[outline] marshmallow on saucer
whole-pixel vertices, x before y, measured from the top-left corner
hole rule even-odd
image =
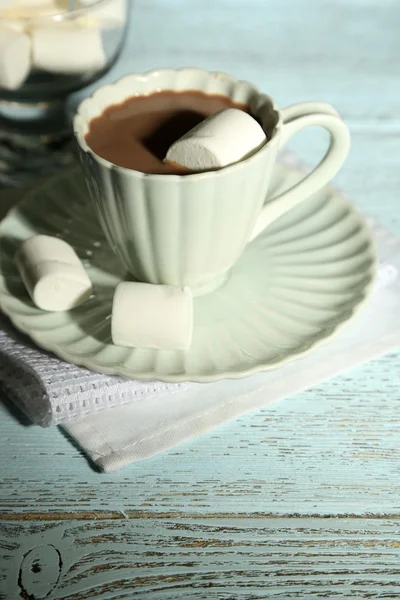
[[[16,256],[16,263],[22,279],[34,303],[43,310],[50,311],[63,311],[71,309],[85,301],[90,295],[92,291],[92,286],[89,278],[73,248],[66,242],[60,239],[44,235],[37,235],[26,240],[22,245]]]
[[[122,282],[117,286],[113,301],[111,326],[113,344],[121,346],[170,350],[187,349],[191,344],[193,324],[193,301],[190,289],[166,285],[158,285],[135,282]]]
[[[99,29],[94,27],[86,27],[67,24],[63,26],[50,26],[33,28],[31,32],[33,64],[35,68],[54,73],[65,74],[78,74],[102,69],[106,64],[106,58]]]
[[[31,42],[29,36],[21,32],[16,31],[11,28],[4,27],[0,24],[0,87],[11,90],[17,89],[24,81],[29,73],[31,65]]]
[[[171,145],[167,153],[165,161],[173,163],[192,171],[197,172],[222,168],[249,156],[261,147],[266,141],[266,136],[262,128],[254,118],[240,109],[230,108],[222,110],[207,118]]]

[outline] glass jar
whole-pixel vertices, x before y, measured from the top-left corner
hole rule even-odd
[[[117,60],[124,43],[128,17],[128,0],[46,0],[10,0],[0,12],[0,185],[19,186],[34,178],[39,178],[66,166],[75,160],[71,139],[71,126],[66,115],[66,101],[70,94],[91,84],[107,72]]]

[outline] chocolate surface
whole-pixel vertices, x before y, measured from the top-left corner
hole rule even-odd
[[[220,95],[210,95],[197,91],[188,91],[181,92],[167,91],[156,92],[149,95],[131,97],[123,103],[110,106],[98,117],[92,120],[85,138],[91,149],[100,156],[117,165],[146,173],[165,174],[181,174],[185,172],[176,165],[162,162],[170,145],[207,117],[225,108],[236,108],[249,112],[247,105],[234,103],[230,98]]]

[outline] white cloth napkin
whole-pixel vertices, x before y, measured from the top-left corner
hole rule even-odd
[[[308,388],[341,372],[400,346],[400,277],[400,242],[386,231],[370,223],[376,238],[380,260],[378,281],[372,297],[356,318],[350,323],[331,341],[317,349],[308,356],[279,369],[239,380],[228,380],[206,384],[166,384],[159,382],[143,383],[114,376],[100,375],[64,362],[35,346],[24,336],[14,330],[5,317],[0,317],[0,385],[8,394],[10,398],[33,422],[43,425],[62,424],[100,470],[111,471],[169,449],[186,440],[192,439],[229,420]]]
[[[138,400],[168,397],[179,391],[195,386],[193,383],[169,384],[158,382],[145,382],[133,381],[120,377],[99,374],[63,361],[52,354],[35,346],[28,338],[14,329],[9,320],[0,314],[0,385],[17,407],[34,423],[43,426],[56,425],[89,416],[98,411]]]

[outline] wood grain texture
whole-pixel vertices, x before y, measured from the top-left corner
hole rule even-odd
[[[109,475],[93,471],[82,454],[56,429],[45,430],[21,424],[5,404],[0,407],[0,598],[97,599],[220,599],[396,598],[400,597],[400,492],[399,353],[394,353],[254,414],[249,415],[167,453]],[[393,0],[190,0],[135,0],[129,38],[121,61],[105,79],[112,80],[125,73],[163,66],[195,66],[226,71],[252,81],[273,95],[281,106],[304,100],[326,100],[335,104],[352,130],[352,151],[336,182],[358,205],[400,236],[399,188],[400,124],[400,83],[398,73],[400,4]],[[292,146],[308,164],[316,163],[327,141],[319,132],[295,137]]]
[[[152,517],[117,521],[106,520],[47,524],[44,528],[42,523],[10,524],[2,528],[5,541],[4,563],[7,567],[6,583],[9,597],[63,599],[67,600],[140,598],[175,599],[210,599],[311,598],[398,598],[400,591],[400,521],[387,519],[341,519],[211,518],[181,519]],[[54,565],[50,575],[48,570],[49,563]]]
[[[397,354],[382,358],[320,386],[233,422],[190,443],[184,444],[167,453],[112,474],[100,474],[90,469],[84,457],[54,428],[21,427],[4,409],[0,424],[0,439],[8,460],[2,467],[3,479],[0,483],[0,505],[3,513],[117,511],[145,510],[194,514],[199,512],[241,514],[261,513],[314,515],[357,514],[377,514],[400,515],[399,445],[400,427],[398,416],[399,392],[397,381],[399,358]]]

